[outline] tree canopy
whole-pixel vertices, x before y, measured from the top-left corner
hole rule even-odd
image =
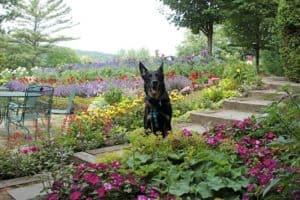
[[[214,25],[221,23],[224,19],[224,13],[222,9],[224,5],[224,0],[202,0],[198,1],[190,0],[183,0],[179,1],[175,0],[160,0],[163,4],[168,6],[173,12],[167,14],[167,19],[176,25],[176,26],[189,28],[194,34],[198,34],[200,32],[204,33],[207,37],[207,46],[209,54],[212,55],[212,44],[214,29]]]

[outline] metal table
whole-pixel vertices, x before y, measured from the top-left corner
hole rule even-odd
[[[4,120],[7,132],[9,135],[9,120],[8,122],[9,116],[9,102],[10,102],[12,98],[25,98],[25,96],[34,97],[38,97],[42,95],[39,93],[28,93],[16,91],[0,91],[0,125]]]

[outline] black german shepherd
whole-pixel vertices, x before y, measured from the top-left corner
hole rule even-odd
[[[155,134],[157,132],[161,132],[163,137],[166,137],[171,128],[172,109],[169,97],[165,87],[163,69],[163,62],[157,71],[149,71],[140,61],[139,66],[141,76],[144,81],[145,102],[144,119],[144,126],[145,130],[149,129]]]

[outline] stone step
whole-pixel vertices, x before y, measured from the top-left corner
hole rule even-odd
[[[194,123],[199,124],[205,127],[207,127],[216,124],[231,124],[233,121],[238,120],[243,120],[253,115],[253,113],[251,112],[244,112],[232,110],[218,110],[220,111],[200,112],[192,112],[190,115],[191,121]]]
[[[251,90],[250,92],[249,90],[249,95],[251,98],[262,99],[266,100],[275,101],[280,100],[280,98],[286,93],[284,92],[279,92],[276,90]]]
[[[300,91],[300,83],[296,83],[288,81],[281,79],[281,80],[275,77],[276,78],[272,77],[266,77],[262,78],[263,83],[268,87],[266,88],[273,89],[277,89],[277,90],[281,88],[282,86],[289,85],[289,89],[293,91]]]
[[[208,130],[202,126],[203,125],[192,123],[187,123],[180,126],[181,127],[177,127],[175,128],[180,128],[181,130],[186,129],[191,131],[196,132],[200,134],[204,133],[204,132]]]
[[[34,184],[18,188],[12,189],[7,190],[8,193],[13,199],[18,200],[29,200],[46,199],[46,193],[47,192],[43,191],[44,187],[43,183],[36,183],[38,184]],[[46,182],[44,184],[48,185]]]
[[[226,110],[233,110],[247,112],[257,112],[262,108],[272,103],[273,101],[264,100],[252,99],[243,99],[239,100],[233,99],[235,100],[225,100],[223,103],[223,108]]]

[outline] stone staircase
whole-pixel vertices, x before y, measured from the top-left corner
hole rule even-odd
[[[267,77],[262,79],[263,82],[266,89],[262,90],[254,90],[250,91],[248,97],[244,98],[237,98],[229,100],[225,100],[222,109],[220,110],[204,112],[191,112],[190,117],[192,123],[187,125],[181,128],[186,128],[190,130],[202,133],[206,130],[212,125],[225,123],[226,124],[231,124],[235,120],[242,120],[256,114],[260,109],[274,101],[279,100],[284,93],[282,92],[278,92],[277,90],[284,85],[289,84],[291,91],[300,91],[300,84],[289,82],[283,77]]]

